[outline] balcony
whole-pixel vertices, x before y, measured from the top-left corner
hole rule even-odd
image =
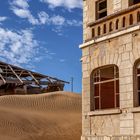
[[[98,20],[97,21],[88,23],[88,25],[87,25],[90,30],[91,34],[89,39],[84,42],[87,42],[94,39],[95,41],[95,39],[109,35],[111,35],[118,32],[126,30],[140,24],[140,4],[138,4],[133,6],[132,6],[127,9],[123,10],[108,16]],[[134,30],[130,30],[131,32]]]

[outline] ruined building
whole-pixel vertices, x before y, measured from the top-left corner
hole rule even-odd
[[[5,63],[0,61],[0,96],[3,95],[23,94],[37,94],[49,92],[59,91],[63,91],[64,87],[64,85],[70,83],[56,78],[38,73],[28,70],[22,68],[9,64]]]
[[[82,107],[82,140],[140,140],[140,0],[83,0],[83,8],[84,12],[83,19],[83,44],[79,45],[82,50],[82,67],[83,77],[82,81],[83,85],[82,92],[82,100],[83,98]]]

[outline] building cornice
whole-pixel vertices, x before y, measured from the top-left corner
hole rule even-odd
[[[107,16],[101,19],[94,21],[89,22],[87,25],[89,27],[91,27],[106,21],[118,16],[125,14],[132,11],[140,8],[140,4],[138,4],[133,6],[132,6],[128,8],[117,12]]]
[[[87,42],[80,45],[79,46],[80,49],[82,49],[91,45],[94,44],[108,40],[116,37],[122,36],[122,35],[130,33],[135,31],[140,30],[140,25],[138,24],[139,25],[135,25],[126,29],[124,29],[120,31],[118,31],[114,33],[100,37],[99,37],[95,39],[93,39]]]

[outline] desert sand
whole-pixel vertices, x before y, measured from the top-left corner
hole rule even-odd
[[[81,95],[72,93],[64,92],[53,92],[55,93],[51,93],[36,95],[19,95],[1,96],[0,99],[0,140],[80,140],[81,132]]]

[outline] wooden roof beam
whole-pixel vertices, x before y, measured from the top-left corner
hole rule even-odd
[[[22,84],[24,83],[21,79],[16,73],[10,65],[8,65],[8,66],[13,73]]]

